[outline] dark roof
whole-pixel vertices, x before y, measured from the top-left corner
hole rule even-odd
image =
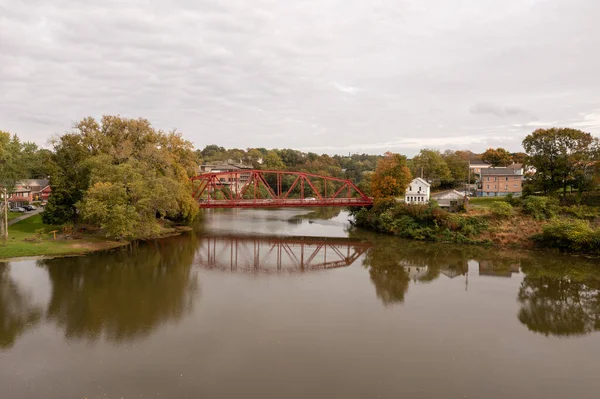
[[[521,175],[521,173],[519,173],[519,169],[517,169],[506,167],[500,167],[496,168],[492,168],[482,169],[481,171],[481,175],[497,175],[495,176],[502,175]]]
[[[480,159],[471,159],[470,158],[469,163],[471,166],[480,165],[484,166],[489,164]]]

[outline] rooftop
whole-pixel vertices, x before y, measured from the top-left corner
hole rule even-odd
[[[520,170],[520,169],[508,167],[498,167],[494,168],[481,169],[481,174],[482,176],[487,175],[493,175],[497,176],[502,175],[511,175],[509,176],[516,175],[520,175],[522,174]]]
[[[47,186],[50,180],[46,179],[23,179],[25,180],[21,180],[17,181],[16,186],[21,187],[30,187],[39,186],[37,187],[43,188]]]

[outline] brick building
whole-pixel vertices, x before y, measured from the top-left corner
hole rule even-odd
[[[36,201],[47,201],[51,191],[49,184],[47,179],[29,179],[18,181],[12,193],[8,199],[11,207],[18,207]]]
[[[478,183],[477,193],[477,197],[487,197],[504,196],[511,194],[518,196],[522,195],[523,172],[522,164],[515,164],[508,167],[501,167],[481,169],[480,179]]]

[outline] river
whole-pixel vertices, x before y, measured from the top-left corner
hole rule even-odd
[[[8,399],[33,398],[328,398],[545,398],[598,398],[600,394],[600,266],[597,261],[542,254],[412,242],[352,229],[344,211],[323,208],[314,210],[207,210],[194,233],[89,256],[40,260],[26,260],[0,264],[0,397]]]

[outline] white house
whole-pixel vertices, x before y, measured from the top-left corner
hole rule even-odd
[[[429,202],[430,198],[430,188],[431,186],[428,182],[421,178],[414,178],[410,183],[406,190],[405,195],[405,203],[412,204],[425,204]]]

